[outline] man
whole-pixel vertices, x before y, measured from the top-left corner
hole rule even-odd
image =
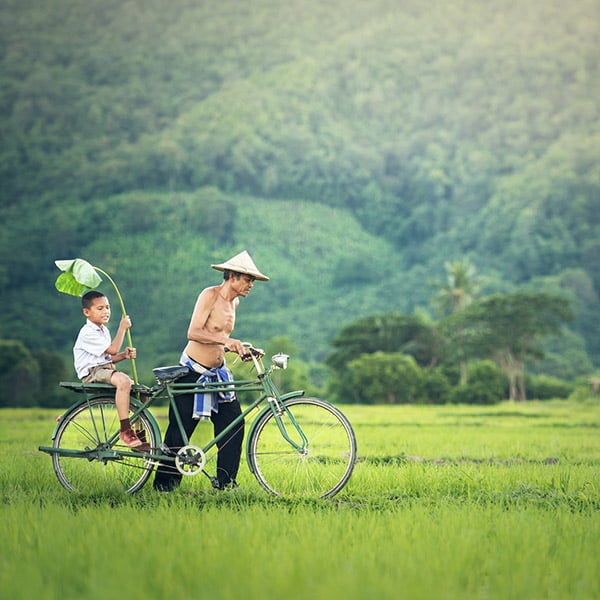
[[[259,271],[247,251],[243,251],[226,262],[210,267],[223,272],[223,282],[219,285],[206,288],[199,295],[194,308],[187,335],[188,341],[179,363],[190,367],[190,373],[177,380],[179,384],[197,382],[205,370],[224,369],[226,349],[243,357],[247,352],[240,341],[229,336],[234,328],[236,312],[240,297],[246,297],[252,288],[255,280],[268,281],[268,277]],[[213,423],[215,436],[225,429],[242,411],[237,397],[225,397],[207,407],[198,408],[195,394],[183,394],[175,397],[186,435],[190,438],[197,425],[199,418],[210,418]],[[236,485],[235,478],[239,467],[244,430],[244,423],[218,444],[217,469],[217,480],[214,485],[220,489]],[[180,484],[182,476],[172,463],[163,463],[158,467],[154,482],[154,489],[161,491],[171,491]],[[170,407],[169,414],[169,423],[165,436],[165,444],[175,452],[184,445],[175,415]]]

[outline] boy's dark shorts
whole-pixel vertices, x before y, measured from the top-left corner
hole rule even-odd
[[[91,368],[89,374],[80,380],[84,383],[96,383],[111,384],[111,380],[112,374],[116,371],[115,367],[113,363],[108,363]]]

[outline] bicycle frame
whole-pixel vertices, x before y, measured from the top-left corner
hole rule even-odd
[[[215,488],[222,489],[218,478],[209,472],[216,466],[211,458],[208,469],[206,452],[222,449],[239,430],[251,411],[257,411],[246,437],[246,459],[250,472],[264,490],[277,496],[304,496],[328,498],[339,492],[351,476],[356,460],[356,437],[350,423],[340,410],[327,401],[313,397],[304,398],[303,390],[281,394],[271,376],[273,370],[286,368],[288,356],[279,354],[272,357],[272,363],[266,371],[262,361],[264,352],[245,343],[247,353],[242,359],[253,361],[257,373],[254,378],[217,382],[212,377],[203,377],[180,365],[154,369],[156,384],[152,387],[133,385],[130,403],[132,425],[144,445],[137,448],[128,448],[121,442],[118,416],[114,400],[115,387],[103,384],[60,383],[64,387],[84,393],[84,398],[73,404],[59,419],[53,434],[53,446],[38,448],[52,456],[52,465],[59,482],[68,490],[85,493],[96,493],[100,490],[134,493],[145,485],[157,464],[189,476],[203,473]],[[185,433],[192,410],[191,402],[183,402],[177,397],[186,394],[191,401],[195,393],[250,392],[251,399],[245,409],[222,431],[210,441],[203,440],[204,448],[189,444],[191,435]],[[180,435],[176,447],[169,447],[163,442],[159,426],[151,411],[152,406],[158,399],[169,402],[171,431],[178,428]],[[191,413],[179,413],[178,403],[182,409]]]
[[[308,441],[304,433],[285,404],[286,400],[305,395],[303,390],[281,394],[271,378],[271,371],[275,368],[286,368],[274,365],[268,370],[264,369],[261,359],[262,355],[250,354],[258,375],[255,379],[235,380],[229,382],[179,383],[169,380],[160,382],[148,390],[150,394],[147,400],[143,402],[134,397],[130,398],[131,418],[133,424],[141,413],[145,414],[156,433],[156,439],[161,440],[160,428],[149,409],[159,399],[167,398],[186,446],[190,441],[184,430],[180,414],[175,401],[176,396],[185,394],[231,392],[260,392],[259,396],[233,421],[220,433],[200,449],[205,454],[242,422],[243,419],[264,402],[268,403],[254,420],[246,440],[247,445],[251,438],[250,434],[261,416],[268,411],[272,412],[282,436],[292,447],[301,452],[307,448]],[[72,457],[107,459],[114,459],[126,456],[139,456],[154,460],[163,460],[175,461],[176,452],[171,451],[161,444],[159,452],[145,453],[137,452],[133,449],[116,449],[112,447],[119,437],[119,432],[115,431],[101,447],[83,451],[52,447],[39,447],[39,450],[51,454],[59,454]],[[55,439],[62,420],[74,407],[99,397],[105,397],[107,391],[113,396],[115,388],[110,385],[98,384],[60,383],[65,387],[85,394],[84,401],[79,400],[69,407],[59,419],[51,438]],[[292,440],[281,418],[286,413],[301,439],[301,445]],[[143,389],[143,386],[133,386],[132,396]],[[249,470],[254,471],[248,459]]]
[[[208,383],[202,386],[196,386],[190,387],[190,384],[172,384],[167,386],[170,404],[173,408],[176,420],[185,444],[190,442],[184,431],[179,412],[175,404],[175,396],[184,394],[208,392],[213,393],[226,392],[257,391],[262,392],[231,424],[202,448],[203,452],[207,452],[233,429],[250,413],[266,400],[270,403],[257,415],[256,419],[266,411],[273,410],[282,435],[292,446],[299,450],[303,448],[294,442],[289,436],[281,419],[281,414],[288,409],[284,405],[284,400],[304,395],[304,391],[295,391],[281,395],[277,390],[275,394],[268,394],[263,387],[248,385],[253,382],[241,381],[234,381],[226,385],[215,383]],[[307,440],[300,428],[294,420],[293,415],[289,416],[295,425],[305,445]]]

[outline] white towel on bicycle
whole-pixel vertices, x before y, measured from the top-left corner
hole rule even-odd
[[[199,420],[206,420],[210,418],[211,412],[218,413],[218,405],[222,402],[232,402],[235,398],[235,392],[231,391],[221,391],[219,392],[199,392],[195,394],[192,418]],[[210,382],[220,382],[225,384],[234,380],[230,370],[224,366],[208,369],[192,359],[183,351],[180,360],[180,364],[188,367],[200,375],[197,381],[198,384]]]

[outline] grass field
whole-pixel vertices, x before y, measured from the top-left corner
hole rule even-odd
[[[37,451],[38,445],[49,445],[57,411],[1,409],[0,418],[0,598],[60,600],[120,597],[128,600],[181,599],[382,599],[600,599],[600,406],[559,401],[500,405],[491,407],[441,406],[341,407],[355,426],[360,460],[347,487],[333,499],[317,501],[280,499],[267,496],[242,464],[238,491],[212,492],[203,476],[186,478],[179,492],[158,495],[148,485],[135,496],[77,495],[64,490],[57,481],[48,456]]]

